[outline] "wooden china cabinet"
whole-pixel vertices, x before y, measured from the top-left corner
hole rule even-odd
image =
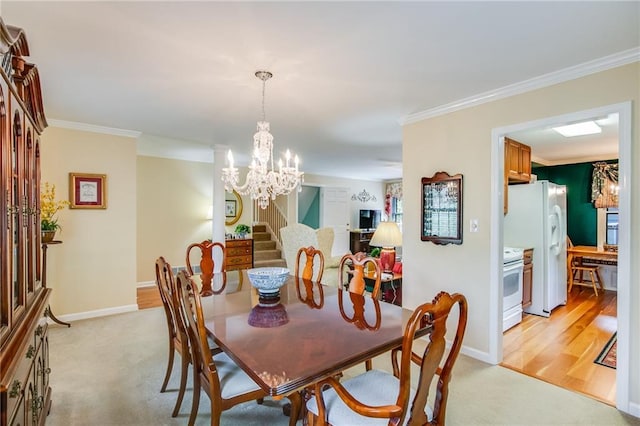
[[[40,168],[39,151],[40,135],[47,125],[44,114],[38,69],[27,61],[29,50],[25,34],[21,29],[6,25],[0,16],[0,130],[1,150],[0,203],[3,209],[0,220],[0,425],[43,425],[51,403],[51,389],[49,385],[48,333],[46,315],[50,290],[42,283],[39,191],[40,193]]]

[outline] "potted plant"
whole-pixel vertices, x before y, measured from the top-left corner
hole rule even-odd
[[[67,200],[55,201],[55,185],[51,185],[46,181],[41,188],[40,198],[41,220],[41,228],[42,242],[47,243],[53,241],[55,234],[61,227],[55,217],[56,213],[70,204]]]
[[[248,225],[244,224],[238,224],[235,228],[235,233],[242,239],[243,239],[247,236],[245,235],[251,233],[251,229]]]

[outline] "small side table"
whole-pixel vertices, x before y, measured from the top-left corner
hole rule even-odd
[[[53,245],[62,244],[63,241],[55,240],[46,243],[42,243],[43,256],[42,267],[42,284],[43,288],[47,288],[47,283],[46,279],[47,273],[47,250],[49,245]],[[51,320],[61,325],[65,325],[70,328],[71,324],[60,320],[53,314],[50,307],[47,307],[48,316],[52,319]]]
[[[381,300],[390,303],[400,306],[402,306],[402,273],[383,273],[381,280]],[[371,291],[375,282],[375,274],[369,273],[365,273],[364,277],[367,290]]]

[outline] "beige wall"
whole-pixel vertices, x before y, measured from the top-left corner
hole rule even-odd
[[[490,256],[491,208],[490,199],[492,166],[491,157],[491,130],[496,128],[632,100],[634,105],[633,122],[633,156],[631,160],[633,175],[630,185],[632,197],[631,222],[631,259],[640,259],[640,232],[637,219],[640,215],[640,206],[638,197],[640,161],[640,154],[638,141],[640,128],[637,107],[640,97],[640,65],[636,63],[589,76],[408,125],[403,128],[404,230],[403,305],[410,308],[430,299],[440,290],[463,292],[467,296],[470,308],[465,346],[480,353],[489,352],[490,294]],[[430,176],[439,170],[464,174],[463,217],[462,221],[464,241],[462,245],[437,246],[420,240],[420,177]],[[639,341],[640,331],[638,309],[631,312],[631,369],[632,379],[631,400],[640,401],[638,359],[640,359]],[[633,306],[640,306],[639,273],[638,262],[632,261],[630,287]],[[468,233],[468,223],[471,218],[479,219],[479,233]]]
[[[138,285],[150,284],[155,280],[154,263],[158,256],[163,256],[175,267],[185,265],[185,250],[189,244],[211,238],[211,221],[206,219],[207,211],[211,203],[213,180],[213,168],[211,163],[207,163],[143,156],[137,156],[137,271],[136,280]],[[358,193],[365,189],[377,198],[376,202],[363,203],[359,201],[351,201],[352,216],[356,215],[354,224],[357,228],[357,214],[360,208],[383,209],[384,203],[384,183],[368,181],[343,179],[313,175],[307,175],[304,182],[324,186],[337,186],[349,188],[351,193]],[[244,208],[239,223],[252,225],[252,200],[246,196],[242,196]],[[233,232],[235,225],[225,227],[227,232]],[[247,171],[240,169],[240,175],[244,177]],[[280,197],[277,201],[281,203],[285,197]],[[286,203],[280,206],[286,211]]]
[[[42,135],[41,156],[42,181],[56,184],[58,199],[68,199],[68,173],[73,172],[107,174],[107,210],[85,209],[63,210],[58,213],[59,221],[63,228],[57,238],[62,240],[63,244],[49,247],[47,284],[53,289],[51,301],[52,310],[58,316],[131,306],[135,309],[136,295],[136,154],[135,139],[50,127]]]
[[[174,267],[185,267],[186,248],[192,243],[212,238],[212,220],[206,218],[212,202],[213,184],[213,164],[209,163],[144,156],[137,156],[137,182],[138,188],[137,207],[137,285],[153,284],[155,280],[154,263],[159,256],[163,256]],[[252,211],[252,200],[245,196],[241,196],[243,203],[243,212],[236,224],[225,227],[227,233],[233,233],[236,225],[241,223],[251,225]],[[225,213],[221,212],[213,217],[219,218]]]
[[[155,260],[162,255],[173,266],[184,266],[186,249],[189,244],[212,238],[212,221],[207,218],[208,209],[211,205],[213,180],[213,169],[210,163],[195,162],[143,156],[137,156],[137,183],[138,187],[137,208],[137,282],[155,282]]]

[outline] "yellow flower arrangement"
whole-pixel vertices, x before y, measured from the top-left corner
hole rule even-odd
[[[54,217],[57,212],[63,209],[70,204],[67,200],[55,201],[55,185],[51,185],[47,182],[44,182],[41,189],[40,197],[41,219],[41,230],[46,231],[54,231],[59,230],[60,226]]]

